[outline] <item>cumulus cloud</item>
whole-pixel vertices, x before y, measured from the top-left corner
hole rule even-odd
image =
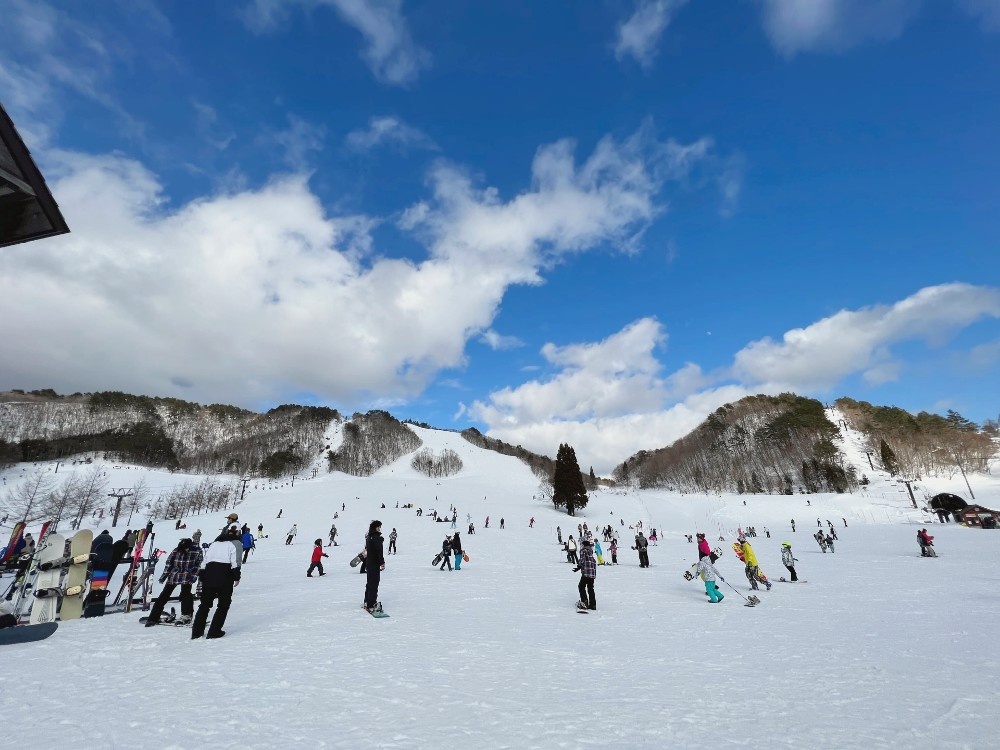
[[[302,175],[285,176],[255,189],[237,182],[230,191],[173,207],[155,175],[138,162],[124,157],[52,151],[46,175],[74,232],[65,236],[7,249],[0,257],[0,332],[6,352],[0,388],[39,383],[67,392],[108,388],[246,405],[278,401],[291,393],[312,393],[340,404],[391,403],[420,394],[440,370],[463,366],[467,341],[484,335],[489,342],[492,322],[510,284],[538,283],[545,268],[563,255],[613,245],[624,246],[656,212],[662,144],[632,139],[620,142],[603,139],[589,157],[577,164],[568,141],[540,148],[533,163],[531,187],[505,201],[494,188],[479,188],[455,165],[438,165],[431,174],[432,198],[406,212],[412,230],[427,244],[427,257],[418,261],[388,257],[384,248],[373,253],[372,217],[328,215]]]
[[[353,131],[346,136],[345,143],[350,150],[361,152],[368,151],[380,146],[390,144],[402,147],[409,147],[435,150],[436,146],[430,138],[421,131],[392,116],[371,117],[367,127]]]
[[[411,37],[408,24],[402,13],[402,0],[253,0],[244,8],[243,18],[248,27],[257,32],[275,31],[294,6],[309,10],[321,7],[331,7],[343,21],[360,32],[364,38],[366,45],[361,55],[377,79],[385,83],[400,85],[411,83],[430,63],[430,53],[416,45]]]
[[[822,393],[855,373],[874,386],[904,376],[906,363],[893,355],[894,347],[915,339],[936,347],[944,344],[960,330],[984,318],[1000,318],[1000,289],[956,283],[925,288],[894,304],[841,311],[804,328],[788,331],[779,342],[766,338],[750,343],[735,354],[732,366],[705,374],[697,364],[688,362],[667,375],[659,355],[667,338],[662,325],[653,318],[642,318],[600,342],[565,345],[546,344],[540,352],[555,375],[495,391],[486,400],[473,402],[465,411],[472,417],[486,424],[489,435],[550,455],[559,443],[571,442],[582,460],[605,474],[625,457],[639,450],[662,447],[687,434],[719,406],[750,394],[792,391],[805,395]],[[982,368],[993,364],[998,350],[995,342],[974,348],[967,357]]]
[[[791,57],[802,51],[838,52],[868,41],[888,40],[897,37],[914,14],[919,10],[921,0],[762,0],[763,20],[765,30],[775,48],[783,55]]]
[[[618,26],[615,47],[615,56],[620,61],[628,57],[635,59],[643,68],[651,68],[655,58],[657,45],[661,36],[671,22],[673,16],[678,9],[686,4],[687,0],[637,0],[633,14]]]

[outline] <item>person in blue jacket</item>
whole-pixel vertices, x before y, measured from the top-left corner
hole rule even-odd
[[[246,564],[250,550],[255,549],[255,539],[248,528],[241,536],[242,541],[243,553],[242,562]]]

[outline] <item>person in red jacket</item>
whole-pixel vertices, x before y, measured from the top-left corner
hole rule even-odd
[[[922,556],[936,556],[932,551],[934,537],[928,534],[926,527],[917,532],[918,540]]]
[[[312,573],[314,569],[318,569],[320,577],[321,576],[325,575],[323,568],[322,558],[329,556],[323,552],[322,539],[317,539],[314,543],[314,547],[311,558],[311,563],[307,571],[307,577],[312,577]]]

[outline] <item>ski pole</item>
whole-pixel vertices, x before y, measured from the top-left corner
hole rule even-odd
[[[748,599],[744,596],[727,581],[724,579],[722,579],[730,588],[742,598],[751,606],[755,606],[755,603],[753,603]]]

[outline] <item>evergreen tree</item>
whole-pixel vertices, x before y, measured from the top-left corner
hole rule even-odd
[[[946,421],[952,428],[962,432],[978,432],[978,426],[973,422],[965,418],[958,413],[952,410],[947,410]]]
[[[596,489],[597,485],[597,479],[594,471],[592,466],[590,467],[589,484],[589,488],[592,490]]]
[[[882,464],[884,468],[891,476],[895,476],[899,472],[898,460],[894,452],[883,437],[880,443],[879,451]]]
[[[558,449],[553,480],[553,502],[556,508],[565,507],[569,516],[574,516],[577,509],[587,507],[588,498],[574,449],[567,444],[561,444]]]

